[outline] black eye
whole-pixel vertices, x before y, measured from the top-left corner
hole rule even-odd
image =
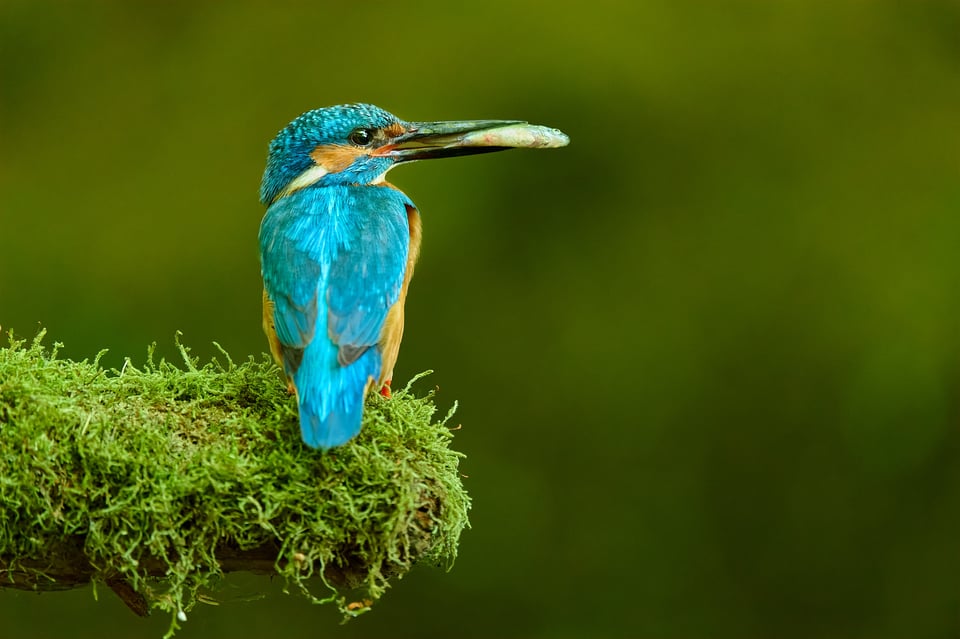
[[[352,144],[359,146],[367,146],[372,143],[374,136],[372,129],[356,129],[349,134],[348,139]]]

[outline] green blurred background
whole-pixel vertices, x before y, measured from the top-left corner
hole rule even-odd
[[[107,363],[142,362],[149,342],[171,358],[175,330],[204,358],[217,340],[237,359],[267,350],[260,331],[257,192],[268,140],[289,120],[309,108],[351,101],[371,101],[407,119],[519,118],[563,128],[573,140],[565,151],[506,153],[406,166],[390,175],[423,211],[424,249],[408,304],[408,328],[396,378],[432,367],[442,407],[460,400],[457,442],[475,505],[452,573],[424,566],[396,584],[370,614],[340,627],[335,611],[310,605],[264,577],[232,576],[218,595],[222,605],[195,608],[179,637],[960,637],[960,257],[960,5],[951,1],[647,1],[431,3],[62,3],[2,0],[0,21],[0,324],[28,337],[43,325],[74,359],[111,348]],[[136,619],[103,588],[98,602],[88,589],[62,594],[0,593],[1,637],[158,637],[169,619]]]

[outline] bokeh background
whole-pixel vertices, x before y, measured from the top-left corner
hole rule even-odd
[[[459,399],[457,446],[475,504],[453,571],[424,566],[396,584],[371,613],[340,627],[336,613],[289,594],[267,578],[232,576],[217,595],[221,605],[195,608],[179,637],[960,637],[960,164],[960,5],[952,1],[688,0],[445,3],[63,2],[4,0],[0,5],[0,325],[28,337],[44,326],[74,359],[109,348],[108,365],[143,361],[148,343],[173,358],[176,330],[201,358],[213,355],[215,339],[236,358],[261,354],[257,192],[268,140],[289,120],[309,108],[351,101],[371,101],[408,119],[522,118],[563,128],[574,140],[567,150],[497,154],[405,166],[390,175],[423,211],[425,245],[408,304],[408,327],[397,378],[431,368],[443,408]],[[158,637],[168,618],[135,619],[107,590],[38,595],[0,591],[0,637]]]

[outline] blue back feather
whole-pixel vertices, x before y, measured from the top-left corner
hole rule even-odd
[[[260,244],[264,285],[274,305],[276,331],[284,353],[285,366],[298,391],[301,426],[304,440],[309,446],[325,448],[343,444],[359,432],[366,384],[380,375],[381,357],[378,343],[388,311],[399,298],[407,258],[409,237],[407,206],[414,206],[402,192],[385,185],[315,185],[298,191],[271,204],[260,228]]]

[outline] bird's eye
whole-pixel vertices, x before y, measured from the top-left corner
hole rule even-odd
[[[368,146],[373,142],[374,136],[372,130],[360,128],[361,129],[356,129],[349,134],[348,139],[352,144],[359,146]]]

